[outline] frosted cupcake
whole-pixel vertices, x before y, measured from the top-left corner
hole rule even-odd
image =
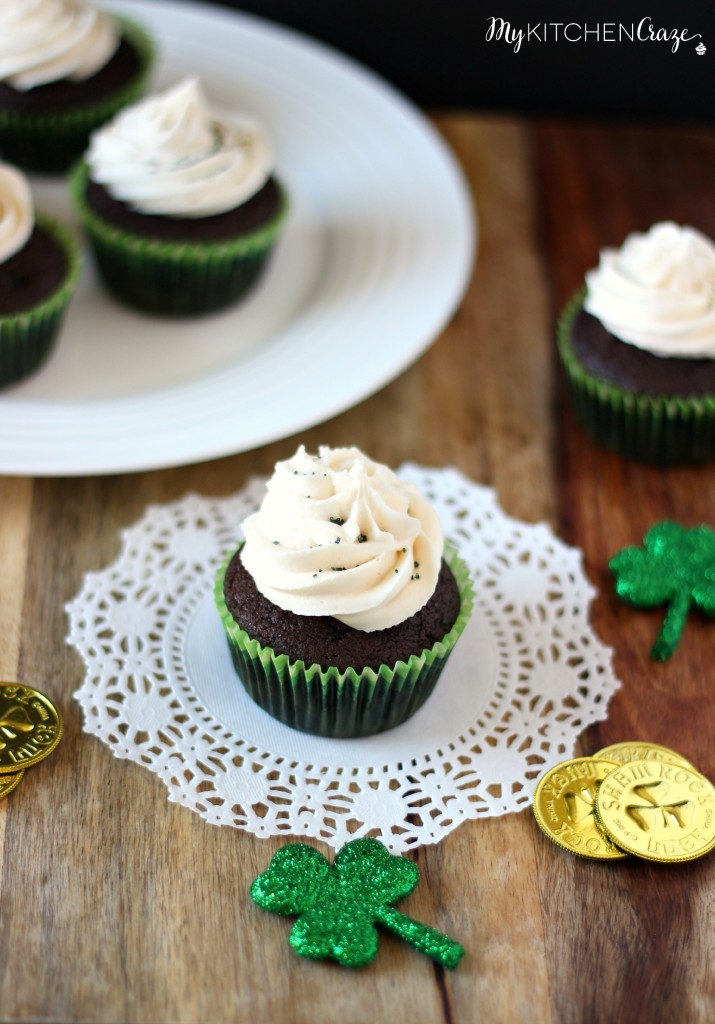
[[[356,448],[320,448],[318,455],[309,455],[302,446],[291,459],[277,464],[260,509],[242,524],[246,542],[228,558],[217,575],[215,597],[238,674],[247,691],[259,705],[284,723],[308,732],[337,737],[366,735],[396,726],[411,716],[427,700],[468,618],[473,600],[468,570],[452,549],[446,550],[437,515],[412,483],[402,482],[388,467],[372,461]]]
[[[153,48],[147,35],[130,21],[115,18],[90,6],[85,0],[0,0],[0,151],[5,159],[29,170],[60,174],[85,151],[90,133],[124,105],[137,99],[144,89],[153,58]]]
[[[577,416],[590,435],[604,446],[638,460],[662,464],[696,462],[715,457],[715,245],[699,231],[667,222],[655,225],[645,234],[630,234],[620,250],[604,249],[597,267],[586,274],[586,288],[574,296],[562,314],[559,329],[559,349],[568,377]]]
[[[66,309],[76,286],[79,272],[79,247],[67,232],[49,220],[35,216],[31,191],[25,176],[15,168],[0,163],[0,387],[9,384],[28,375],[38,368],[48,354],[59,332]]]
[[[99,270],[108,289],[121,301],[143,312],[180,316],[207,313],[230,305],[243,298],[260,277],[281,231],[287,207],[285,193],[274,176],[272,150],[261,127],[248,119],[221,118],[209,108],[197,79],[187,78],[166,92],[124,110],[111,123],[94,134],[84,161],[72,172],[72,193],[93,248]]]

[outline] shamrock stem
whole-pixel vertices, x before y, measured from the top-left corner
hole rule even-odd
[[[377,913],[377,920],[385,927],[445,967],[450,968],[456,967],[465,952],[461,945],[444,934],[399,912],[390,906],[382,906]]]
[[[651,657],[656,660],[665,661],[673,654],[680,640],[686,621],[691,602],[691,594],[686,588],[676,592],[667,609],[665,619],[651,651]]]

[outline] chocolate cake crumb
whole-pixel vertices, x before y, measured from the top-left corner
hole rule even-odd
[[[706,358],[660,357],[620,340],[607,331],[599,319],[581,309],[574,321],[571,339],[574,352],[578,360],[589,374],[633,393],[654,396],[679,396],[715,394],[715,360]]]
[[[6,83],[0,83],[0,108],[29,114],[34,113],[57,112],[91,106],[113,94],[136,75],[140,69],[140,61],[135,47],[123,37],[116,51],[107,63],[89,78],[82,80],[61,79],[26,90],[19,90]]]
[[[265,185],[254,195],[240,206],[221,214],[197,218],[166,216],[142,213],[134,210],[127,204],[112,197],[104,187],[90,180],[87,185],[86,198],[91,209],[107,223],[145,238],[153,238],[170,241],[197,242],[212,242],[232,239],[249,233],[272,220],[280,207],[281,195],[275,179],[269,178]]]
[[[50,295],[61,286],[67,271],[68,260],[65,251],[51,235],[42,228],[36,226],[26,245],[17,253],[0,265],[0,315],[12,315],[32,308]]]
[[[280,609],[259,592],[252,577],[244,567],[237,552],[228,566],[224,584],[224,594],[227,606],[234,619],[249,635],[276,652],[286,654],[292,660],[302,660],[307,664],[318,663],[323,669],[335,665],[341,672],[351,666],[359,671],[368,666],[376,670],[383,664],[392,665],[430,648],[450,631],[460,611],[461,599],[456,581],[449,567],[443,561],[434,594],[423,608],[402,623],[386,629],[368,632],[353,628],[330,616],[304,616]]]

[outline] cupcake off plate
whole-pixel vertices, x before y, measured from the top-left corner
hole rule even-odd
[[[594,636],[587,618],[593,591],[583,572],[581,552],[560,542],[544,524],[524,524],[503,514],[492,490],[475,485],[453,469],[430,469],[408,464],[398,474],[416,484],[438,514],[445,532],[472,573],[475,593],[474,610],[431,696],[412,718],[395,728],[364,738],[336,740],[300,732],[282,724],[252,701],[237,678],[213,598],[215,569],[237,539],[237,525],[261,503],[266,481],[254,480],[233,497],[213,499],[190,495],[172,504],[149,507],[141,520],[125,531],[119,559],[101,571],[87,574],[80,592],[68,606],[69,642],[81,654],[87,671],[76,696],[84,711],[84,730],[98,737],[117,757],[134,761],[162,778],[171,800],[193,810],[210,823],[238,828],[260,836],[301,835],[320,839],[338,848],[348,840],[372,834],[396,852],[418,845],[436,843],[463,822],[529,808],[536,782],[545,768],[570,756],[580,731],[606,716],[608,701],[619,685],[611,667],[611,651]]]
[[[207,5],[159,0],[114,0],[106,6],[143,24],[156,40],[160,59],[151,89],[162,89],[188,73],[198,73],[213,104],[222,109],[252,113],[264,124],[275,145],[277,171],[290,194],[291,210],[283,237],[259,287],[245,303],[221,314],[178,322],[142,316],[121,307],[100,287],[89,258],[55,353],[36,378],[0,393],[0,473],[62,475],[132,471],[195,462],[253,448],[323,421],[367,397],[403,371],[433,341],[459,302],[471,272],[475,249],[475,218],[460,171],[450,152],[422,115],[380,78],[322,45],[259,19]],[[77,225],[63,184],[38,177],[32,180],[38,208],[73,227]]]

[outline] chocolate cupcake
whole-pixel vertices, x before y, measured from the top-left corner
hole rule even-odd
[[[0,4],[0,151],[5,159],[28,170],[61,174],[86,150],[90,132],[111,118],[121,107],[137,99],[143,92],[154,57],[152,42],[140,26],[97,10],[83,0],[18,0],[14,3]]]
[[[25,378],[38,368],[47,356],[59,332],[64,315],[77,283],[80,263],[78,244],[62,227],[45,218],[35,217],[29,184],[21,171],[0,163],[0,387]]]
[[[664,465],[699,462],[715,457],[715,246],[700,231],[662,222],[645,234],[629,235],[621,250],[605,249],[597,268],[586,274],[586,288],[576,293],[562,313],[558,330],[559,353],[567,373],[576,415],[587,432],[601,445],[636,460]]]
[[[105,284],[118,300],[143,312],[174,316],[198,315],[221,309],[242,299],[259,279],[282,229],[287,207],[286,194],[272,173],[272,153],[261,127],[248,119],[220,118],[209,109],[196,78],[188,78],[160,96],[152,97],[121,112],[111,123],[94,134],[84,161],[72,173],[71,190]]]
[[[301,446],[291,460],[277,464],[261,508],[244,522],[245,543],[229,556],[217,574],[215,597],[236,669],[249,695],[270,714],[296,729],[333,737],[364,736],[394,727],[412,716],[429,696],[468,619],[474,599],[468,570],[452,548],[446,550],[437,516],[414,485],[400,481],[386,466],[372,462],[356,448],[331,449],[323,447],[312,457]]]

